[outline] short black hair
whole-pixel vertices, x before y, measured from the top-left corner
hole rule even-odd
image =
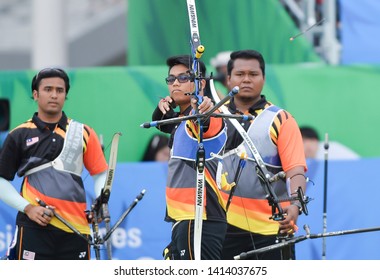
[[[170,72],[171,68],[176,65],[183,65],[189,69],[191,72],[193,65],[193,58],[189,55],[176,55],[178,56],[173,56],[168,58],[166,62],[167,66],[169,66],[168,72]],[[205,77],[206,72],[206,68],[205,63],[200,60],[198,60],[199,71],[201,76],[201,77]]]
[[[230,54],[230,59],[227,65],[227,71],[228,75],[231,75],[232,70],[234,66],[234,63],[236,59],[254,59],[258,60],[261,69],[264,77],[265,75],[265,62],[263,57],[261,53],[255,50],[237,50],[239,51],[235,51]]]
[[[320,139],[318,133],[314,128],[307,126],[303,126],[299,128],[302,136],[302,138],[311,139],[315,139],[319,141]]]
[[[165,147],[169,145],[169,137],[163,134],[154,134],[151,138],[146,149],[142,159],[142,161],[154,161],[157,153],[159,151]]]
[[[39,86],[40,83],[42,79],[47,78],[58,77],[63,79],[65,83],[66,91],[66,97],[68,93],[70,88],[70,83],[69,78],[66,72],[63,70],[59,68],[45,68],[41,70],[33,77],[31,85],[32,93],[34,90],[38,90]]]

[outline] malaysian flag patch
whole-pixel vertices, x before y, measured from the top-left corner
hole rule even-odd
[[[39,141],[39,137],[32,137],[34,138],[30,138],[26,140],[26,146],[30,146],[38,142]]]
[[[31,252],[31,251],[24,250],[23,253],[23,259],[28,260],[34,260],[35,258],[35,252]]]

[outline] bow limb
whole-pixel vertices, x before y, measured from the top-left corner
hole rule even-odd
[[[103,188],[101,193],[101,197],[103,197],[102,201],[107,203],[111,192],[114,176],[117,160],[118,147],[119,143],[119,139],[122,133],[118,132],[113,135],[110,152],[109,164],[107,172],[105,184]]]
[[[201,249],[202,231],[203,221],[205,185],[204,167],[205,163],[205,152],[203,142],[203,121],[200,117],[197,121],[199,129],[198,148],[196,158],[196,166],[197,174],[196,178],[195,207],[194,230],[194,256],[195,260],[201,260]],[[202,103],[202,97],[199,93],[202,73],[199,70],[199,66],[198,62],[204,51],[204,46],[201,45],[199,33],[197,15],[196,11],[195,0],[187,0],[187,5],[191,36],[191,43],[193,59],[192,71],[193,71],[195,87],[195,95],[198,105]]]
[[[93,212],[93,230],[95,235],[98,235],[98,226],[97,222],[98,214],[101,213],[101,217],[105,224],[107,234],[110,230],[110,215],[108,207],[108,203],[112,188],[113,181],[117,162],[117,158],[119,139],[122,133],[118,132],[113,135],[111,145],[110,154],[108,167],[105,182],[100,194],[93,204],[91,208],[91,212]],[[112,259],[112,249],[111,242],[107,241],[106,243],[108,259]],[[99,236],[96,236],[95,240],[100,240]]]

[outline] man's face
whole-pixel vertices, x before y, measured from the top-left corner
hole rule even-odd
[[[305,155],[306,158],[316,158],[317,153],[319,148],[319,141],[316,139],[307,138],[303,138],[303,142]]]
[[[186,66],[182,65],[175,65],[170,69],[169,73],[169,77],[176,77],[176,78],[173,83],[174,84],[168,84],[169,94],[170,92],[170,97],[174,100],[177,105],[189,105],[190,103],[190,95],[186,95],[186,94],[194,92],[195,88],[194,82],[192,82],[188,80],[184,82],[180,82],[181,80],[180,76],[184,77],[187,76],[189,77],[190,75],[188,71],[189,70]]]
[[[238,86],[239,88],[239,92],[236,96],[236,98],[244,99],[248,99],[253,101],[257,101],[260,97],[265,81],[265,77],[264,77],[258,60],[254,59],[236,59],[234,62],[234,66],[231,72],[231,75],[227,77],[229,89]]]
[[[39,113],[50,115],[56,115],[61,113],[63,108],[66,97],[66,92],[65,83],[63,79],[56,77],[50,78],[45,78],[41,80],[37,92],[35,89],[33,92],[33,96],[34,100],[38,102]]]

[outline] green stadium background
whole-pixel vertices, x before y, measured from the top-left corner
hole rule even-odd
[[[266,83],[263,92],[269,100],[291,112],[300,125],[313,125],[321,135],[328,132],[330,140],[340,142],[357,152],[363,159],[356,161],[333,161],[329,163],[329,193],[328,197],[329,231],[376,226],[377,219],[372,216],[378,203],[379,189],[372,175],[376,174],[380,158],[380,134],[377,129],[379,118],[378,110],[380,98],[377,92],[380,85],[380,65],[331,66],[324,63],[314,52],[309,42],[302,35],[290,43],[289,38],[300,32],[277,0],[196,0],[201,39],[206,49],[202,59],[206,64],[218,51],[252,48],[262,52],[267,62]],[[167,94],[167,87],[163,79],[167,76],[166,58],[171,55],[185,53],[190,54],[188,19],[185,0],[129,0],[127,25],[128,33],[128,66],[118,67],[99,67],[67,69],[71,80],[71,88],[64,109],[68,116],[90,125],[104,138],[105,153],[108,158],[111,139],[115,132],[121,132],[118,154],[118,166],[115,178],[110,212],[114,220],[123,212],[143,185],[147,190],[147,196],[128,218],[128,224],[122,225],[126,232],[141,228],[142,247],[128,245],[118,248],[122,258],[131,259],[148,256],[160,259],[162,250],[170,236],[169,224],[163,222],[166,165],[158,163],[138,163],[152,134],[158,132],[156,128],[144,129],[139,125],[150,120],[152,113],[159,99]],[[27,69],[18,71],[0,71],[0,98],[9,99],[11,107],[10,127],[12,128],[30,118],[37,108],[31,97],[30,81],[37,71]],[[372,244],[378,244],[380,236],[373,235],[354,235],[327,240],[328,259],[379,259],[378,252]],[[308,187],[308,193],[313,200],[309,206],[309,216],[301,215],[299,224],[308,223],[314,233],[322,230],[322,210],[324,178],[323,161],[310,161],[309,177],[315,182],[315,187]],[[0,257],[7,243],[5,236],[11,235],[15,211],[4,205],[0,212]],[[297,250],[301,259],[320,259],[321,239],[299,244]],[[353,205],[357,205],[359,192],[362,196],[359,213]],[[18,190],[20,178],[16,178],[14,184]],[[90,191],[92,182],[84,180]],[[215,70],[208,65],[208,73]]]
[[[380,134],[376,128],[379,120],[378,107],[380,103],[380,98],[377,92],[380,84],[380,67],[358,66],[335,67],[326,65],[268,65],[264,93],[274,103],[290,111],[300,125],[314,125],[321,134],[328,133],[330,140],[340,142],[351,148],[363,157],[380,157],[380,152],[378,146]],[[70,116],[94,127],[98,133],[103,135],[105,148],[109,144],[114,133],[120,131],[123,135],[120,139],[118,160],[122,162],[139,161],[151,135],[159,131],[155,128],[143,129],[140,124],[151,120],[151,115],[160,97],[167,95],[167,87],[164,81],[167,71],[165,66],[135,66],[133,67],[121,67],[78,69],[69,70],[72,85],[65,106],[65,112]],[[36,108],[36,104],[31,98],[30,82],[35,72],[29,71],[0,72],[0,98],[9,99],[11,106],[11,128],[31,117]]]
[[[376,130],[379,99],[377,92],[380,84],[379,78],[380,66],[357,65],[353,66],[330,66],[322,62],[304,36],[297,37],[293,42],[288,39],[299,31],[278,0],[241,0],[237,1],[225,0],[214,1],[200,0],[196,4],[201,40],[206,50],[202,58],[208,67],[208,74],[214,71],[209,65],[210,58],[220,51],[250,48],[256,49],[263,53],[267,64],[265,94],[269,100],[291,112],[300,125],[311,125],[317,128],[320,135],[329,134],[329,139],[348,146],[363,157],[380,157],[380,151],[377,147],[380,133]],[[114,132],[122,132],[118,159],[122,162],[132,162],[140,160],[151,135],[159,131],[155,128],[147,129],[140,128],[140,124],[151,120],[151,113],[161,97],[168,94],[164,79],[167,74],[165,60],[169,55],[190,53],[189,28],[186,1],[170,0],[153,1],[147,0],[129,0],[126,24],[128,36],[128,67],[99,67],[68,69],[72,85],[65,108],[66,113],[71,117],[93,126],[99,134],[103,135],[105,148],[110,142]],[[9,99],[11,106],[11,128],[30,117],[37,108],[31,98],[30,82],[35,72],[29,69],[22,71],[0,71],[0,98]]]

